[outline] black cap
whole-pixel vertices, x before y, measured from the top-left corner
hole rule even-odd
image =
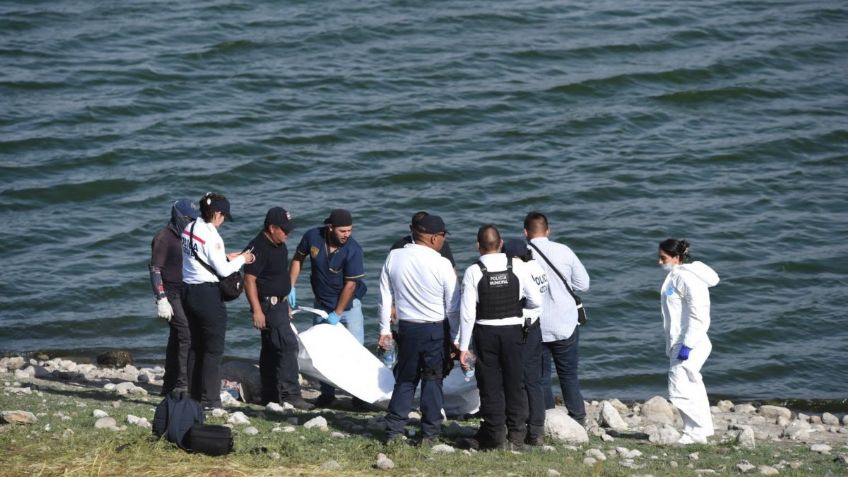
[[[230,205],[229,200],[223,197],[218,197],[220,198],[213,199],[209,205],[212,210],[221,212],[227,220],[234,221],[230,213]]]
[[[447,233],[444,221],[440,216],[436,215],[428,215],[422,218],[418,224],[418,228],[422,233],[431,234]]]
[[[503,251],[509,258],[516,257],[522,257],[528,252],[527,243],[525,240],[517,239],[508,239],[504,244]]]
[[[327,219],[324,220],[324,224],[331,225],[335,227],[342,227],[351,226],[353,222],[351,214],[348,210],[342,209],[333,209]]]
[[[265,218],[265,226],[274,225],[279,227],[288,234],[295,229],[296,225],[293,220],[290,212],[280,207],[274,207],[269,209]]]

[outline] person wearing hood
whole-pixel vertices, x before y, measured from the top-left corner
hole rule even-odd
[[[182,278],[182,256],[180,235],[187,224],[198,217],[198,210],[189,199],[180,199],[173,203],[170,222],[157,233],[151,243],[152,253],[149,265],[150,279],[156,301],[158,318],[168,321],[170,331],[166,351],[165,372],[161,394],[166,395],[176,388],[186,389],[188,385],[187,376],[187,362],[191,339],[188,321],[181,302]]]
[[[710,299],[709,288],[719,283],[719,277],[714,270],[700,261],[690,263],[688,241],[669,238],[659,244],[658,263],[668,273],[661,287],[661,308],[666,340],[666,353],[670,362],[668,377],[669,398],[672,404],[679,410],[684,422],[683,435],[677,443],[681,444],[706,443],[708,437],[714,434],[713,425],[707,393],[700,372],[713,347],[707,335],[710,324]]]

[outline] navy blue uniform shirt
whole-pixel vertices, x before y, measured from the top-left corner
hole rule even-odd
[[[328,228],[324,226],[311,229],[304,234],[296,250],[296,256],[310,257],[311,273],[311,284],[318,306],[326,311],[334,310],[338,302],[345,280],[355,279],[357,283],[354,298],[361,299],[365,294],[367,289],[362,279],[364,275],[364,255],[361,247],[351,236],[343,246],[336,249],[333,253],[329,253],[327,239]],[[350,309],[352,303],[348,303],[346,310]]]

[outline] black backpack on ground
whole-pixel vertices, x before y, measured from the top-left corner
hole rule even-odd
[[[166,440],[176,444],[182,449],[190,450],[186,441],[186,437],[190,429],[196,424],[204,424],[204,415],[201,405],[185,393],[171,393],[162,400],[156,408],[152,425],[152,432],[158,438],[165,436]]]
[[[214,456],[224,455],[230,453],[233,449],[233,443],[232,432],[229,427],[217,425],[194,424],[186,435],[186,444],[191,451]]]

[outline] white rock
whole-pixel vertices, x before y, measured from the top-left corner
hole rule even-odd
[[[810,424],[803,421],[795,420],[788,426],[783,430],[782,436],[794,440],[803,440],[809,437],[810,429]]]
[[[598,461],[594,458],[590,457],[585,457],[583,461],[583,464],[587,466],[592,466],[596,464],[597,462]]]
[[[761,475],[768,475],[766,476],[774,475],[778,475],[779,471],[773,467],[765,465],[760,465],[758,468],[760,472]]]
[[[544,427],[546,436],[569,443],[587,443],[589,439],[586,429],[570,417],[564,408],[559,407],[546,411],[546,417]]]
[[[675,418],[673,409],[670,403],[664,398],[660,396],[655,396],[645,402],[641,409],[641,413],[646,421],[661,424],[675,424]]]
[[[92,413],[92,414],[94,418],[98,418],[107,417],[108,415],[109,414],[104,411],[99,409],[95,409]]]
[[[615,439],[611,436],[608,434],[605,433],[601,435],[601,440],[605,442],[613,442]]]
[[[546,445],[542,447],[542,450],[546,452],[555,452],[556,450],[556,448],[552,446],[548,445]],[[576,450],[576,449],[577,448],[573,449]]]
[[[31,366],[24,369],[19,369],[14,371],[14,376],[16,380],[28,380],[33,378],[35,374],[34,370]]]
[[[764,405],[759,408],[759,414],[763,416],[768,419],[776,419],[780,416],[784,416],[787,420],[792,418],[792,412],[787,408],[778,406],[768,405]]]
[[[617,409],[608,401],[603,401],[601,404],[601,421],[605,426],[618,431],[623,431],[628,429],[627,425],[621,417]]]
[[[9,424],[34,424],[37,420],[36,416],[30,412],[26,411],[18,410],[13,411],[3,411],[0,413],[0,417],[2,417],[2,421]]]
[[[374,466],[379,469],[384,470],[394,469],[395,465],[394,462],[383,453],[378,453]]]
[[[116,384],[110,382],[105,384],[104,384],[103,388],[107,391],[114,391],[116,388]]]
[[[347,435],[341,432],[339,432],[335,431],[337,432],[332,432],[330,435],[335,438],[344,438],[348,437]]]
[[[227,421],[227,422],[234,425],[238,425],[249,424],[250,422],[246,415],[242,412],[238,411],[231,414]]]
[[[242,432],[247,435],[251,436],[256,435],[259,433],[258,429],[252,426],[250,426],[245,428]]]
[[[341,466],[337,461],[333,460],[331,460],[324,462],[320,467],[324,470],[337,470],[341,468]]]
[[[743,460],[736,465],[736,469],[740,472],[742,473],[746,473],[756,468],[754,465],[750,464],[747,460]]]
[[[122,382],[117,384],[114,389],[117,394],[122,395],[126,395],[130,393],[136,386],[131,382]]]
[[[595,448],[591,448],[586,450],[584,454],[585,457],[593,458],[598,461],[605,461],[607,458],[605,454],[599,449]]]
[[[680,433],[672,426],[665,425],[659,428],[655,426],[646,426],[645,431],[649,437],[649,442],[660,445],[672,445],[677,443],[677,441],[680,437]]]
[[[838,426],[840,423],[839,419],[834,415],[830,413],[826,412],[822,414],[821,418],[824,425],[833,426]]]
[[[561,474],[557,470],[553,469],[547,469],[546,474],[549,477],[559,477]]]
[[[25,394],[30,395],[28,394],[32,394],[32,389],[29,387],[22,388],[20,387],[11,387],[7,389],[10,393],[18,395]]]
[[[412,411],[408,414],[408,419],[413,420],[419,420],[421,419],[421,415],[418,412]]]
[[[315,428],[324,431],[328,431],[328,424],[326,419],[322,416],[318,416],[304,423],[303,427],[308,429]]]
[[[791,420],[786,417],[782,415],[776,418],[776,424],[779,426],[784,427],[790,424]]]
[[[278,403],[274,402],[270,402],[265,406],[265,411],[269,413],[284,413],[285,411],[283,407]]]
[[[848,414],[847,414],[842,417],[842,423],[844,426],[848,426]]]
[[[829,445],[823,444],[815,444],[810,447],[811,452],[816,452],[822,454],[829,454],[832,449]]]
[[[295,432],[296,431],[295,427],[291,426],[286,426],[282,428],[282,432],[287,433]]]
[[[102,429],[107,428],[112,429],[118,427],[115,419],[111,417],[101,417],[95,422],[94,427],[98,429]]]
[[[444,444],[437,444],[431,448],[431,452],[434,453],[453,453],[456,451],[455,450],[452,446]]]
[[[227,416],[229,414],[224,409],[218,408],[214,408],[211,413],[212,416],[216,418],[222,418]]]
[[[751,414],[757,411],[753,405],[746,403],[742,404],[738,404],[733,406],[733,412],[743,414]]]
[[[712,469],[695,469],[695,471],[694,471],[696,475],[712,475],[716,474],[716,471]]]
[[[754,430],[750,427],[746,427],[737,434],[736,438],[736,442],[743,448],[750,449],[754,449],[756,446],[756,440]]]
[[[796,416],[796,419],[807,422],[809,422],[810,416],[806,414],[802,413],[799,412]]]
[[[731,401],[727,400],[722,400],[718,402],[716,406],[723,412],[729,412],[733,409],[734,405]]]

